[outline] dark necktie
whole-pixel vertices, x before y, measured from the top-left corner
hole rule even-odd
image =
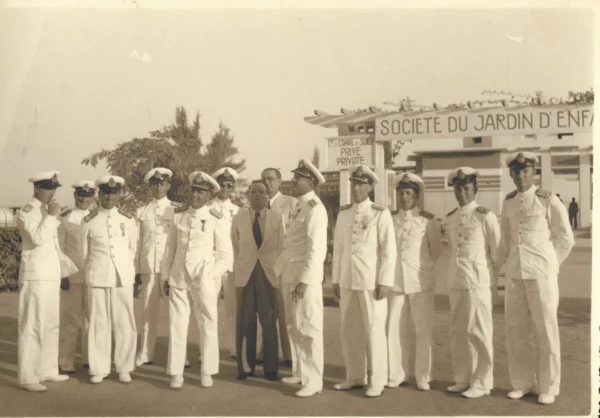
[[[260,212],[256,212],[255,214],[255,218],[253,224],[252,231],[253,229],[253,235],[258,249],[259,248],[260,248],[262,244],[262,238],[260,226],[259,222]]]
[[[267,208],[270,209],[271,209],[271,202],[269,199],[267,202]]]

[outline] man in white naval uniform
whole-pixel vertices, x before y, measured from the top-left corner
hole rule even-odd
[[[298,397],[309,397],[322,392],[324,364],[323,339],[323,297],[322,293],[323,267],[327,249],[327,215],[325,207],[314,192],[315,185],[326,182],[324,177],[310,161],[301,160],[298,167],[294,169],[293,186],[299,205],[290,220],[282,256],[282,273],[283,299],[287,326],[294,353],[292,376],[283,378],[282,382],[288,384],[301,384],[302,388],[294,394]]]
[[[85,276],[83,260],[78,259],[80,232],[84,218],[90,212],[89,208],[94,199],[96,188],[94,182],[85,180],[73,184],[74,192],[75,207],[65,211],[59,216],[60,224],[58,228],[58,238],[61,249],[78,267],[79,271],[69,277],[61,278],[61,290],[60,307],[61,311],[60,320],[59,365],[63,373],[71,374],[75,372],[74,364],[77,341],[77,337],[80,331],[82,336],[82,361],[84,365],[88,365],[88,332],[89,324],[88,291],[85,281]]]
[[[502,208],[501,229],[502,233],[496,266],[501,266],[506,260],[506,294],[505,301],[506,335],[509,375],[513,389],[507,396],[512,399],[518,399],[529,393],[539,392],[538,403],[551,405],[560,391],[560,344],[557,311],[559,299],[558,277],[559,267],[568,256],[574,244],[574,238],[569,222],[567,210],[556,196],[549,192],[535,187],[533,181],[537,157],[531,152],[518,152],[508,156],[506,163],[517,189],[507,195]]]
[[[394,269],[396,261],[396,246],[393,224],[390,212],[386,207],[373,203],[369,198],[369,194],[379,180],[375,173],[367,167],[363,165],[349,169],[353,203],[340,207],[334,234],[333,271],[332,280],[334,292],[340,301],[342,351],[346,368],[346,381],[333,386],[337,390],[349,390],[356,386],[364,386],[368,376],[367,397],[377,397],[381,395],[387,382],[388,368],[388,361],[386,340],[387,294],[394,284]],[[366,376],[367,368],[370,374]],[[367,365],[365,370],[365,358]]]
[[[388,349],[389,369],[387,387],[394,388],[399,386],[410,376],[414,374],[418,388],[422,390],[429,390],[431,376],[434,320],[434,291],[435,285],[434,266],[441,253],[441,227],[432,214],[418,209],[417,204],[424,191],[424,183],[420,177],[412,173],[405,172],[395,177],[398,210],[394,212],[392,217],[397,245],[397,259],[395,267],[395,275],[393,288],[388,297],[388,313],[386,327]],[[414,373],[410,368],[410,363],[414,363]]]
[[[470,167],[461,167],[452,171],[448,176],[447,180],[454,190],[454,194],[459,206],[446,215],[446,227],[450,251],[448,271],[448,292],[451,308],[450,331],[450,345],[454,384],[447,388],[448,392],[459,393],[468,398],[476,398],[490,394],[493,384],[493,354],[492,287],[496,287],[495,264],[500,237],[500,230],[497,216],[488,209],[479,205],[475,200],[478,172]]]
[[[228,258],[232,264],[227,266],[227,270],[222,277],[218,278],[217,285],[217,298],[222,286],[223,290],[223,301],[225,309],[224,328],[224,332],[231,357],[235,359],[236,349],[236,294],[235,279],[233,269],[233,249],[229,233],[227,250],[229,253]],[[220,212],[223,216],[223,221],[228,223],[230,230],[232,223],[233,217],[237,214],[240,208],[236,205],[232,203],[230,199],[235,189],[235,183],[238,177],[238,173],[233,169],[229,167],[224,167],[214,172],[211,177],[219,184],[219,190],[216,194],[216,197],[210,201],[211,208]]]
[[[80,239],[80,260],[84,261],[86,282],[89,290],[89,316],[90,322],[88,344],[91,382],[97,384],[110,374],[111,362],[111,343],[113,333],[115,345],[114,360],[120,383],[131,383],[130,372],[134,369],[136,346],[136,329],[133,302],[133,291],[137,237],[137,227],[132,215],[117,207],[125,181],[121,177],[108,175],[98,178],[95,183],[99,191],[100,207],[85,217]]]
[[[190,173],[191,194],[190,205],[176,210],[175,225],[169,232],[163,264],[163,279],[169,295],[169,323],[170,331],[167,373],[172,376],[170,387],[177,390],[183,386],[183,373],[186,354],[187,338],[190,315],[190,298],[200,334],[201,352],[201,387],[209,387],[213,385],[212,375],[217,374],[219,369],[218,318],[218,288],[215,281],[220,279],[232,263],[229,250],[231,244],[229,223],[220,212],[207,205],[211,194],[219,190],[219,185],[212,177],[200,171]]]
[[[59,375],[58,362],[59,332],[59,306],[60,290],[59,285],[61,277],[73,274],[77,271],[76,267],[60,250],[57,234],[59,207],[58,203],[53,199],[56,189],[61,186],[58,180],[58,171],[40,172],[28,180],[33,184],[34,198],[19,211],[17,225],[22,238],[19,278],[18,347],[18,382],[21,389],[32,392],[40,392],[48,390],[42,383],[45,381],[58,382],[69,379],[67,375]]]
[[[294,212],[298,204],[298,200],[294,197],[282,194],[279,190],[281,183],[281,174],[279,170],[275,168],[267,168],[262,171],[261,175],[261,179],[266,186],[269,199],[267,203],[267,208],[273,210],[283,216],[286,232],[289,228],[289,221],[290,217]],[[278,329],[283,358],[285,367],[292,367],[292,348],[287,330],[285,318],[285,312],[283,308],[283,298],[282,289],[280,286],[277,290],[278,305],[280,306],[278,314]],[[262,360],[262,344],[261,329],[259,324],[258,329],[257,349],[258,353],[257,358]],[[281,274],[281,263],[279,258],[275,268],[279,278]]]
[[[145,175],[144,180],[148,185],[153,199],[146,205],[138,209],[135,216],[138,223],[139,237],[136,260],[136,281],[142,285],[138,298],[134,300],[136,315],[136,325],[138,332],[138,351],[136,361],[137,366],[152,364],[155,348],[158,318],[161,304],[163,287],[161,277],[162,265],[168,233],[174,222],[174,212],[181,204],[171,201],[166,197],[171,185],[172,171],[166,168],[158,167],[152,169]]]

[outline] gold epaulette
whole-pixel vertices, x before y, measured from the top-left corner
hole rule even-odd
[[[386,209],[386,207],[375,203],[373,203],[372,206],[373,209],[377,210],[382,211]]]
[[[98,214],[98,210],[94,210],[89,213],[89,214],[84,217],[84,221],[87,222],[88,222],[92,219]]]
[[[418,214],[430,220],[434,219],[434,215],[426,211],[422,210]]]
[[[69,210],[66,210],[60,214],[60,217],[64,217],[71,213],[72,211],[72,209],[67,209]]]
[[[491,211],[487,208],[482,206],[478,206],[476,209],[476,211],[483,214],[486,214]]]
[[[352,206],[352,204],[348,204],[341,206],[339,209],[340,211],[350,209]]]
[[[313,207],[317,205],[319,203],[316,200],[312,199],[307,203],[312,207]]]
[[[552,194],[552,193],[546,190],[540,188],[536,190],[536,195],[546,198],[550,198]]]
[[[447,217],[451,215],[459,209],[457,208],[454,209],[445,215],[447,216]]]
[[[170,205],[176,208],[181,208],[179,207],[185,206],[181,203],[172,201],[171,200]]]
[[[214,209],[210,209],[209,212],[209,213],[217,218],[217,219],[221,219],[223,217],[222,213]]]
[[[174,213],[178,213],[185,212],[190,207],[187,205],[182,205],[174,210]]]
[[[130,219],[132,218],[132,214],[120,208],[118,209],[118,213]]]
[[[33,208],[34,207],[30,204],[25,205],[22,209],[21,207],[21,211],[26,213],[30,212]]]
[[[517,194],[517,190],[514,190],[514,191],[507,194],[505,198],[505,200],[508,200],[515,197]]]

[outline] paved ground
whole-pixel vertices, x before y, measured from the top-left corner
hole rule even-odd
[[[432,391],[420,393],[413,384],[395,389],[387,389],[379,399],[366,399],[362,391],[337,392],[332,389],[333,384],[344,379],[344,371],[339,340],[339,309],[332,307],[325,307],[326,380],[323,394],[309,399],[298,399],[292,395],[297,389],[257,377],[241,382],[236,380],[235,364],[222,349],[221,369],[212,389],[200,388],[198,364],[194,361],[187,374],[185,387],[179,391],[168,390],[169,377],[165,373],[167,353],[167,327],[164,308],[161,315],[157,353],[154,365],[137,369],[133,374],[133,382],[129,385],[120,384],[114,373],[101,385],[91,385],[85,370],[80,368],[69,382],[49,384],[49,392],[31,395],[16,388],[17,294],[0,294],[0,416],[108,416],[269,415],[378,415],[590,415],[590,332],[591,252],[589,247],[578,245],[565,264],[560,274],[561,298],[559,320],[561,331],[563,372],[561,394],[553,406],[539,406],[533,396],[514,402],[505,398],[509,387],[503,331],[503,309],[500,302],[494,307],[495,389],[489,397],[469,401],[443,392],[451,377],[448,341],[449,316],[447,298],[440,294],[436,299],[436,319]],[[197,359],[197,344],[189,343],[190,360]],[[193,328],[189,341],[197,341],[197,333]],[[282,369],[281,375],[289,375],[289,369]],[[263,372],[257,368],[257,376]]]

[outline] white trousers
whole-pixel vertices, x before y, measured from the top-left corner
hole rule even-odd
[[[560,342],[557,315],[559,296],[557,277],[553,276],[537,280],[524,280],[512,279],[507,282],[505,302],[506,337],[507,346],[509,375],[512,387],[516,390],[538,389],[541,394],[559,395],[560,389],[560,375],[561,371]]]
[[[193,287],[188,290],[179,289],[171,287],[169,291],[169,327],[170,331],[167,373],[171,375],[183,375],[184,368],[187,351],[187,339],[191,308],[190,301],[193,306],[194,315],[199,331],[199,336],[201,359],[201,375],[213,375],[219,372],[218,312],[218,297],[217,286],[211,279],[201,280],[199,287]]]
[[[136,339],[137,335],[133,305],[133,285],[112,288],[96,287],[89,287],[90,324],[88,342],[90,375],[106,375],[110,373],[111,362],[112,334],[114,333],[115,346],[114,361],[117,373],[131,372],[134,368],[136,349]]]
[[[323,386],[324,358],[323,337],[323,303],[322,286],[308,285],[303,298],[296,301],[292,300],[291,293],[297,285],[286,283],[283,287],[283,299],[288,333],[291,341],[293,366],[292,370],[293,376],[301,378],[302,386],[317,390],[321,390]]]
[[[431,376],[434,317],[434,291],[424,291],[419,293],[403,294],[393,292],[388,298],[388,311],[386,327],[389,367],[388,381],[392,382],[401,383],[414,374],[417,382],[429,383]],[[414,373],[411,366],[414,365]]]
[[[474,289],[448,289],[451,308],[450,333],[450,346],[454,383],[459,384],[467,384],[471,387],[490,391],[493,387],[493,333],[492,310],[492,296],[490,287]]]
[[[235,277],[233,272],[227,272],[222,278],[222,284],[224,296],[223,302],[224,304],[224,328],[225,338],[231,357],[236,355],[235,337],[236,329],[236,294]],[[218,290],[217,292],[217,298],[218,296]]]
[[[59,363],[60,367],[70,369],[74,368],[74,364],[78,334],[81,332],[82,363],[88,363],[88,338],[89,320],[88,297],[88,286],[84,283],[71,283],[68,291],[62,291],[60,298],[60,328],[59,351]]]
[[[152,362],[155,349],[159,314],[161,305],[161,287],[163,284],[160,274],[142,274],[141,277],[142,282],[140,292],[137,298],[134,299],[134,303],[136,316],[136,324],[138,332],[138,349],[137,358],[141,363]]]
[[[341,346],[346,368],[346,380],[351,381],[366,381],[367,370],[371,373],[368,377],[371,386],[375,388],[383,388],[387,381],[388,373],[388,358],[385,327],[387,315],[387,300],[375,300],[374,290],[365,291],[340,288],[341,336]]]
[[[18,378],[19,384],[26,384],[39,383],[41,377],[58,375],[58,358],[59,326],[60,316],[59,311],[60,285],[59,281],[23,281],[22,287],[19,293],[18,340]]]

